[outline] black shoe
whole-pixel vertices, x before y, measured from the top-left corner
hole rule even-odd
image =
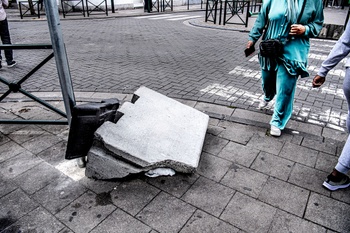
[[[323,186],[328,189],[332,191],[334,191],[340,189],[346,188],[350,186],[350,178],[346,175],[345,174],[340,177],[339,178],[334,176],[331,174],[329,175],[328,175],[326,180],[324,181]]]
[[[9,61],[11,62],[7,62],[7,67],[9,67],[9,68],[13,67],[18,63],[15,61]]]

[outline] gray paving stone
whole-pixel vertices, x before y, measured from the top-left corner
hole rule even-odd
[[[0,226],[0,231],[4,230],[4,229],[12,224],[25,215],[33,210],[38,207],[38,204],[36,203],[32,200],[21,190],[20,189],[16,189],[16,190],[1,198],[0,201],[1,205],[0,206],[0,218],[2,223]]]
[[[45,187],[35,193],[32,197],[46,209],[50,211],[50,213],[56,214],[57,213],[72,202],[77,198],[81,196],[85,191],[86,193],[86,188],[82,186],[77,182],[74,181],[70,178],[62,174]]]
[[[216,136],[210,134],[206,134],[206,135],[203,147],[203,151],[214,155],[218,155],[220,152],[225,146],[229,141]]]
[[[197,101],[188,100],[182,99],[175,99],[175,100],[180,102],[181,103],[185,104],[186,105],[194,108],[196,106],[197,102]]]
[[[87,192],[81,196],[73,202],[68,206],[63,209],[55,215],[59,220],[75,232],[79,232],[83,233],[87,232],[91,230],[101,223],[104,219],[117,208],[110,202],[111,200],[106,198],[101,200],[97,195],[91,192]]]
[[[211,118],[209,120],[209,125],[215,126],[219,126],[218,125],[220,121],[219,119]]]
[[[153,230],[149,233],[160,233],[158,231],[154,230]]]
[[[62,140],[51,134],[47,133],[45,133],[33,139],[31,139],[23,143],[22,146],[32,153],[37,154],[58,143]]]
[[[0,127],[0,132],[4,134],[5,135],[7,135],[24,127],[25,127],[25,125],[15,124],[1,124]]]
[[[5,232],[53,232],[51,233],[60,232],[64,227],[64,225],[57,220],[54,216],[41,207],[39,207],[20,219],[20,220],[5,229]]]
[[[273,137],[268,136],[254,135],[248,143],[247,146],[276,155],[278,155],[280,152],[283,146],[283,142],[280,141]]]
[[[222,106],[214,104],[207,103],[201,102],[197,102],[197,103],[195,106],[196,109],[203,112],[211,112],[226,115],[230,116],[234,111],[235,110],[227,106]]]
[[[302,143],[302,146],[306,147],[326,153],[335,155],[337,150],[337,145],[334,143],[326,141],[327,142],[323,142],[309,138],[305,138]]]
[[[311,221],[322,225],[332,230],[340,232],[349,232],[350,226],[350,215],[348,214],[350,210],[350,205],[337,201],[325,196],[314,193],[312,193],[309,200],[305,215],[305,218]]]
[[[2,181],[0,179],[0,188],[1,186],[0,193],[0,198],[15,190],[16,188],[17,190],[17,186],[13,185],[13,183],[12,182]]]
[[[138,220],[134,218],[128,214],[119,209],[117,209],[110,215],[100,224],[93,230],[92,229],[91,233],[110,232],[117,232],[138,233],[149,233],[151,229],[150,227],[144,224]]]
[[[25,149],[16,143],[12,141],[8,141],[8,142],[1,145],[0,148],[0,152],[1,156],[0,158],[0,162],[2,162],[19,154],[24,152],[25,150]]]
[[[68,136],[69,130],[69,126],[65,125],[40,125],[40,129],[41,128],[47,132],[51,133],[51,134],[59,136],[66,133],[66,131]],[[64,120],[63,118],[62,120]]]
[[[283,181],[270,177],[260,194],[258,199],[264,202],[276,207],[276,208],[284,210],[297,216],[302,217],[304,213],[310,192],[309,191]]]
[[[225,221],[227,221],[233,225],[247,232],[254,232],[258,233],[268,232],[271,224],[274,219],[277,209],[262,202],[256,200],[252,198],[241,193],[237,192],[233,197],[223,213],[220,218]]]
[[[255,133],[252,129],[251,131],[251,126],[248,126],[240,124],[234,124],[234,123],[230,126],[232,127],[227,127],[224,131],[220,133],[219,137],[220,137],[242,144],[246,145],[251,138],[252,138]]]
[[[232,162],[223,159],[209,154],[204,152],[203,152],[201,156],[201,159],[199,165],[197,169],[197,173],[208,178],[218,182],[220,181],[230,168],[232,166]]]
[[[331,194],[331,198],[332,198],[336,200],[350,204],[350,196],[348,195],[349,193],[349,188],[345,189],[340,189],[336,191],[338,192],[332,192]]]
[[[136,217],[136,218],[160,232],[167,232],[171,233],[179,232],[183,226],[191,217],[195,211],[195,208],[188,204],[178,199],[163,192],[161,192],[158,196],[151,201]]]
[[[46,149],[38,154],[36,155],[45,161],[53,166],[56,166],[64,161],[67,147],[67,143],[66,141],[62,141]]]
[[[0,133],[0,146],[10,141],[10,139],[2,133]]]
[[[217,126],[211,125],[209,124],[208,126],[207,133],[212,135],[217,136],[223,131],[224,131],[224,128]]]
[[[269,230],[270,233],[285,233],[298,232],[319,233],[325,233],[327,232],[326,228],[323,227],[315,224],[311,222],[295,216],[293,215],[280,210],[278,210],[273,221],[270,229]]]
[[[303,164],[307,166],[314,167],[316,163],[318,153],[319,152],[314,150],[297,145],[290,143],[286,142],[283,147],[279,155],[280,156],[299,163]]]
[[[328,230],[327,229],[327,233],[338,233],[336,231]]]
[[[272,118],[268,115],[264,113],[256,112],[249,111],[244,109],[236,109],[232,115],[232,116],[244,119],[252,120],[253,121],[268,123],[271,119],[269,118]]]
[[[322,134],[322,130],[323,128],[321,126],[305,123],[298,121],[290,120],[292,121],[289,121],[286,127],[293,130],[301,132],[303,132],[314,135],[321,136]]]
[[[218,155],[220,157],[226,159],[235,163],[243,165],[247,167],[250,167],[253,162],[256,158],[258,156],[259,150],[256,149],[251,147],[239,144],[235,142],[229,142]]]
[[[230,187],[236,190],[246,194],[252,197],[257,198],[266,183],[268,179],[268,176],[259,172],[254,171],[241,166],[233,165],[232,165],[231,169],[230,169],[222,180],[221,183]]]
[[[146,181],[150,184],[174,196],[180,198],[193,184],[199,177],[200,176],[196,173],[192,174],[188,174],[178,173],[173,176],[163,176],[151,178],[146,178]]]
[[[195,232],[208,233],[218,232],[223,233],[238,233],[239,229],[225,222],[206,213],[198,209],[180,232],[181,233],[191,233]]]
[[[23,173],[15,178],[14,180],[18,186],[19,186],[23,189],[22,190],[31,195],[32,194],[39,190],[48,185],[60,177],[61,173],[49,164],[43,162],[32,168]]]
[[[37,137],[43,134],[45,131],[39,127],[34,125],[30,125],[15,131],[9,134],[8,137],[12,139],[14,141],[19,144],[21,144],[29,140]]]
[[[135,216],[138,213],[161,191],[141,180],[137,179],[138,180],[132,180],[128,182],[123,182],[118,186],[110,193],[112,202],[118,207],[122,209],[131,215]]]
[[[325,127],[324,129],[323,127],[322,135],[323,137],[332,139],[338,141],[346,141],[348,136],[348,133],[337,130],[332,129]]]
[[[38,103],[23,102],[19,104],[18,103],[14,104],[11,109],[14,113],[18,115],[22,118],[28,120],[28,119],[35,120],[33,119],[42,120],[56,120],[60,118],[61,116],[54,112],[50,110],[39,105]],[[53,107],[57,107],[55,103],[52,103]]]
[[[79,180],[79,183],[89,189],[98,194],[105,193],[109,193],[119,185],[120,185],[121,181],[116,180],[110,181],[96,180],[85,177],[83,177],[83,178]]]
[[[26,152],[21,153],[18,155],[9,159],[2,163],[0,163],[0,174],[7,178],[13,178],[19,175],[37,165],[43,161],[39,158],[29,152],[25,151]]]
[[[191,204],[196,207],[205,211],[217,217],[219,217],[222,212],[232,197],[235,191],[222,185],[208,179],[201,177],[194,184],[184,195],[181,199]]]
[[[337,163],[338,159],[338,157],[336,156],[321,152],[320,152],[317,159],[315,168],[320,170],[326,172],[330,173],[333,169]]]
[[[302,141],[303,141],[304,137],[299,135],[292,135],[294,136],[290,139],[289,143],[290,142],[297,145],[301,145]]]
[[[291,172],[294,163],[290,161],[271,154],[264,152],[260,152],[256,159],[252,165],[251,168],[262,173],[266,174],[266,175],[275,177],[281,179],[285,181],[287,180]]]
[[[329,174],[303,165],[297,164],[296,164],[293,169],[289,179],[288,182],[295,184],[308,190],[309,190],[325,195],[329,196],[331,192],[323,188],[322,184],[327,176]]]

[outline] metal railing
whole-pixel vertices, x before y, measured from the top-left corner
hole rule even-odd
[[[15,82],[10,82],[3,77],[0,77],[0,82],[8,86],[8,90],[0,96],[0,102],[6,98],[10,94],[19,92],[42,105],[55,112],[63,117],[67,118],[67,114],[56,108],[51,105],[45,101],[37,97],[23,89],[21,85],[37,71],[43,66],[51,59],[54,57],[54,53],[52,52],[44,59],[23,77],[19,80]],[[65,125],[69,124],[67,120],[14,120],[0,119],[0,124],[46,124]],[[0,45],[1,50],[11,49],[16,50],[29,50],[48,49],[52,49],[52,45],[48,44],[37,44],[33,45],[21,44],[17,44],[15,45]]]
[[[251,9],[251,1],[245,0],[208,0],[206,6],[205,22],[210,21],[216,24],[217,20],[218,12],[218,4],[219,6],[219,26],[223,21],[223,25],[228,24],[236,24],[248,26],[248,18],[251,14],[249,10]],[[231,21],[235,15],[238,21]]]
[[[228,24],[238,24],[245,25],[246,28],[248,25],[248,20],[249,14],[248,9],[250,9],[250,1],[240,0],[242,1],[232,0],[225,0],[220,3],[224,2],[224,4],[223,25]],[[235,16],[237,16],[240,22],[228,22]],[[220,24],[222,12],[222,6],[220,6],[220,19],[219,24]],[[244,16],[244,12],[246,12],[245,18]]]

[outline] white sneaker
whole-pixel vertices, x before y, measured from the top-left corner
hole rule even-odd
[[[272,136],[276,136],[277,137],[281,136],[281,130],[275,126],[271,125],[270,134]]]
[[[262,109],[266,108],[269,102],[268,102],[263,99],[261,100],[260,101],[260,102],[258,106],[258,109]]]

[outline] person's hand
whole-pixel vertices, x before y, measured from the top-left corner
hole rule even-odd
[[[316,88],[321,86],[325,81],[325,77],[322,77],[318,75],[316,75],[313,80],[312,83],[312,87]]]
[[[248,41],[247,45],[246,46],[247,50],[248,49],[253,46],[254,46],[254,45],[253,41]]]
[[[295,24],[291,25],[291,27],[289,35],[302,35],[304,34],[306,30],[305,26],[304,26],[300,24]]]

